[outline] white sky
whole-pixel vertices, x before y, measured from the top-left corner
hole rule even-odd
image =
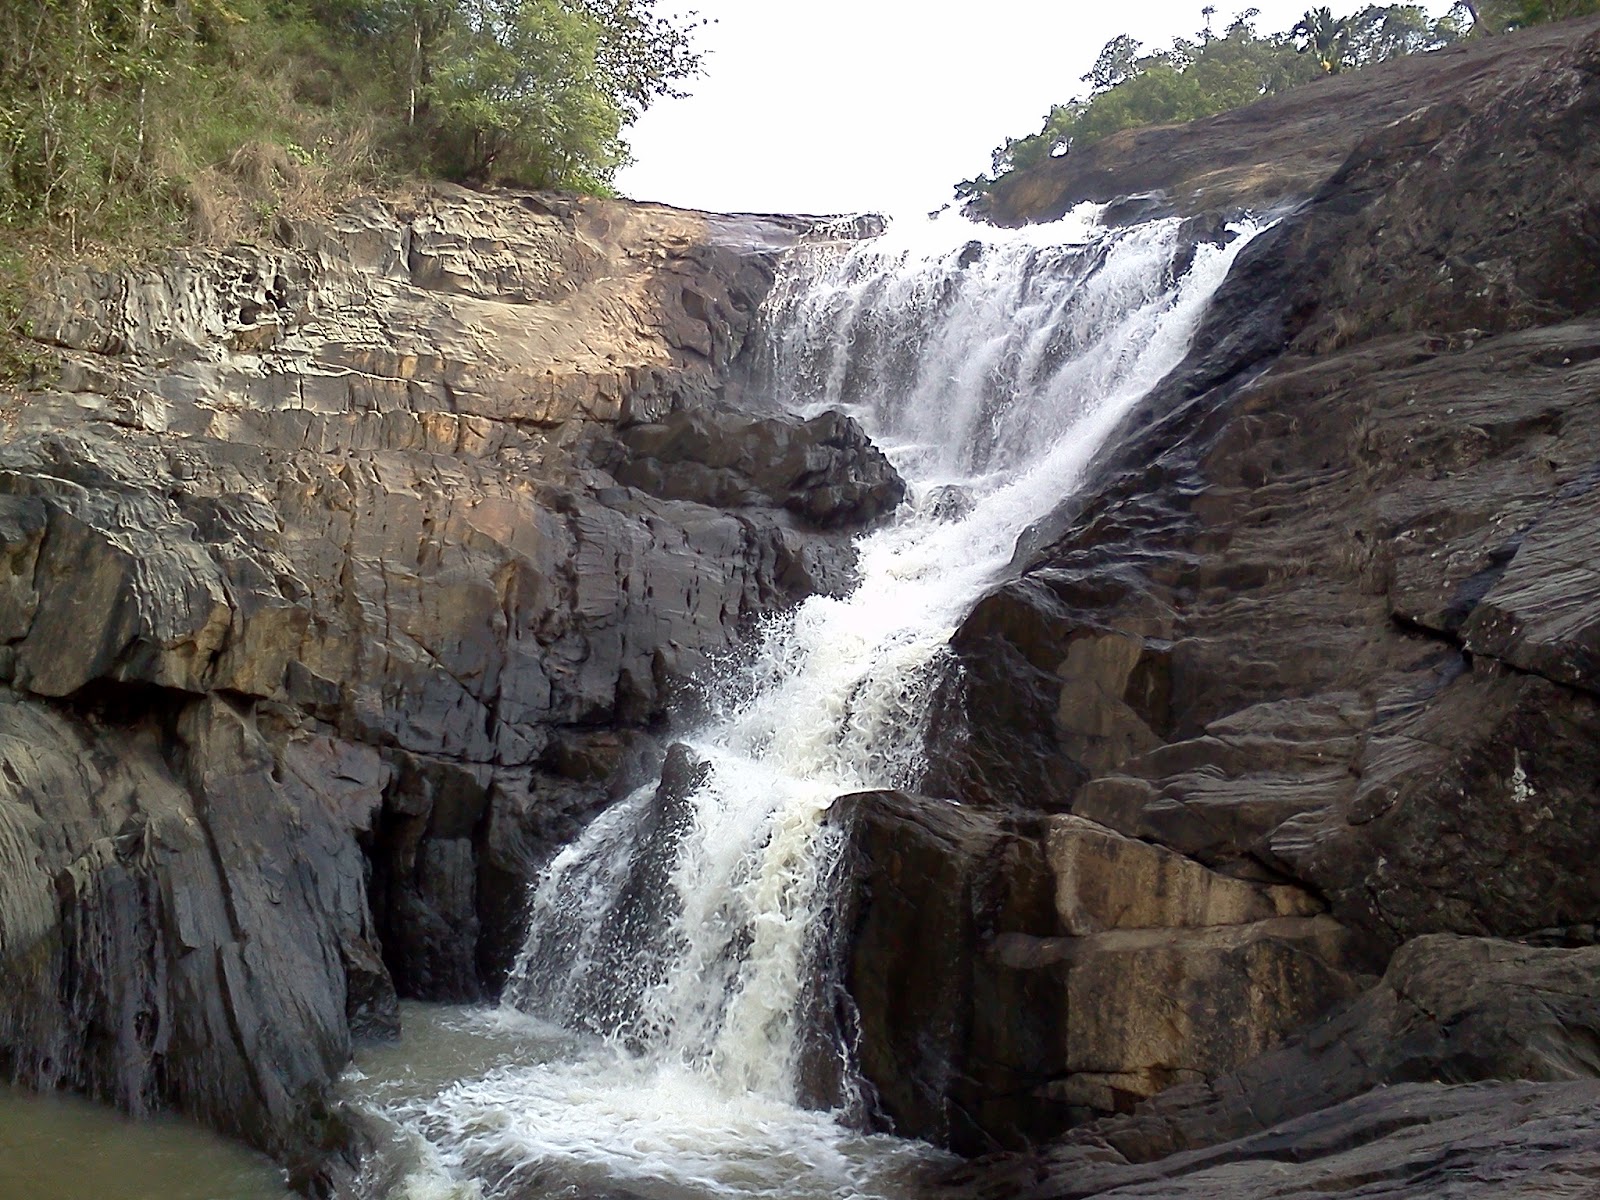
[[[1201,29],[1203,0],[840,0],[667,0],[663,13],[692,8],[716,22],[697,31],[697,44],[705,50],[705,75],[689,82],[690,98],[658,101],[628,133],[635,163],[618,175],[621,194],[708,210],[819,213],[874,210],[895,213],[926,212],[948,202],[955,182],[988,170],[990,153],[1005,137],[1036,132],[1049,108],[1087,89],[1080,80],[1107,40],[1126,31],[1154,48]],[[1286,30],[1311,6],[1311,0],[1255,0],[1259,32]],[[1245,3],[1216,0],[1218,33]],[[1332,5],[1342,13],[1358,4]]]

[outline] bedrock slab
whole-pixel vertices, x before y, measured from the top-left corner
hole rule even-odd
[[[466,1002],[496,992],[520,941],[528,879],[587,819],[659,768],[666,714],[695,707],[706,664],[735,650],[763,615],[853,581],[852,535],[897,505],[904,485],[854,421],[837,413],[807,421],[740,408],[735,365],[782,250],[815,231],[803,220],[709,216],[656,206],[437,187],[407,202],[363,199],[325,221],[283,228],[278,244],[176,252],[166,264],[130,272],[62,271],[36,303],[31,326],[61,357],[50,388],[0,397],[0,968],[18,986],[0,1001],[0,1074],[39,1087],[70,1087],[136,1112],[173,1107],[277,1154],[310,1187],[347,1139],[323,1098],[354,1037],[393,1035],[399,995]],[[736,472],[742,487],[681,488],[623,474],[643,463]],[[699,443],[652,444],[652,431],[692,428]]]

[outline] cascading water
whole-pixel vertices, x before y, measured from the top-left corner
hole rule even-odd
[[[501,1047],[496,1068],[440,1089],[374,1093],[432,1145],[435,1173],[479,1180],[490,1194],[563,1195],[619,1187],[636,1196],[893,1196],[899,1171],[927,1148],[852,1132],[832,1115],[799,1107],[803,995],[835,840],[822,820],[834,797],[857,790],[915,786],[922,769],[923,716],[951,631],[1009,562],[1018,536],[1074,487],[1086,463],[1127,409],[1182,358],[1202,310],[1249,231],[1184,251],[1177,220],[1106,230],[1087,209],[1053,225],[1001,232],[949,217],[853,243],[817,243],[795,251],[767,306],[762,379],[783,406],[803,414],[837,407],[854,414],[907,478],[912,496],[892,524],[859,540],[860,585],[846,598],[815,597],[766,627],[751,660],[715,690],[712,719],[684,738],[696,758],[678,757],[673,786],[645,788],[598,820],[548,867],[532,901],[531,932],[499,1015],[473,1018],[479,1034]]]

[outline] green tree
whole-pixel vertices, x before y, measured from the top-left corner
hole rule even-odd
[[[1307,11],[1291,32],[1301,53],[1311,55],[1325,74],[1338,74],[1346,64],[1349,52],[1350,22],[1348,18],[1336,18],[1328,7],[1324,6]]]
[[[1458,5],[1469,15],[1471,30],[1481,33],[1497,33],[1592,14],[1600,10],[1600,0],[1464,0]]]
[[[1177,37],[1167,47],[1146,53],[1134,38],[1123,34],[1107,42],[1083,80],[1091,86],[1088,95],[1051,108],[1038,133],[1005,140],[991,155],[991,174],[962,182],[956,189],[960,199],[982,194],[999,178],[1131,127],[1187,121],[1225,111],[1305,83],[1318,77],[1446,45],[1464,36],[1469,21],[1464,9],[1433,22],[1417,4],[1369,5],[1348,17],[1336,17],[1326,6],[1313,9],[1289,32],[1261,35],[1254,26],[1259,13],[1253,8],[1237,13],[1220,37],[1212,31],[1213,7],[1202,8],[1204,27],[1195,40]],[[1600,0],[1491,0],[1496,3],[1600,5]]]
[[[1143,44],[1125,33],[1109,40],[1102,49],[1090,71],[1081,77],[1083,81],[1091,84],[1092,94],[1107,91],[1139,73],[1139,51]]]
[[[555,0],[473,0],[463,23],[439,61],[427,86],[429,135],[433,163],[446,175],[471,181],[497,178],[535,185],[602,189],[626,157],[620,134],[627,113],[602,60],[605,32],[599,21],[581,7],[564,5]]]

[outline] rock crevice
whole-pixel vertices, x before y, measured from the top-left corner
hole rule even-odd
[[[735,649],[763,614],[852,581],[851,533],[895,507],[904,485],[854,422],[834,414],[809,421],[739,412],[735,365],[781,252],[811,227],[785,218],[721,218],[644,205],[438,188],[405,207],[373,199],[281,232],[281,245],[176,253],[167,265],[137,272],[64,271],[40,299],[31,324],[62,356],[54,388],[5,398],[0,414],[0,958],[14,986],[0,1003],[0,1074],[37,1086],[68,1086],[137,1112],[172,1106],[275,1153],[307,1187],[341,1137],[321,1097],[357,1037],[394,1033],[398,995],[472,1001],[496,990],[520,940],[526,883],[587,818],[659,768],[668,714],[692,703],[699,673]]]

